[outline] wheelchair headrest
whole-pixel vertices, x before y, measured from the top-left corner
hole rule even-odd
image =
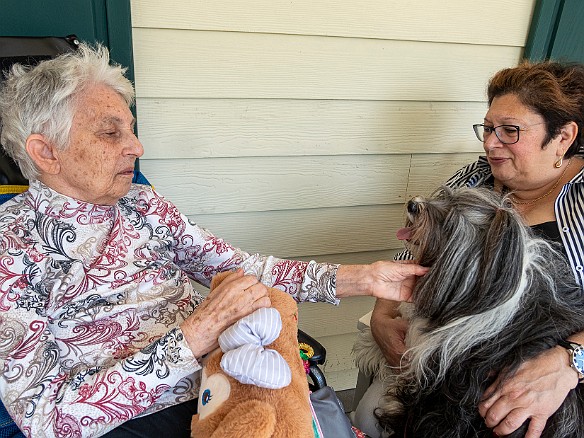
[[[50,59],[60,54],[76,50],[79,42],[75,35],[71,35],[64,37],[0,37],[0,69],[2,73],[0,76],[0,84],[4,79],[6,73],[13,64],[18,63],[29,65],[35,65],[43,60]],[[0,148],[0,185],[27,185],[28,181],[24,177],[17,165],[11,158],[6,155],[3,148]]]

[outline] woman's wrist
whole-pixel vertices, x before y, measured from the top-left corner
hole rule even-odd
[[[559,345],[555,347],[558,360],[558,368],[561,375],[561,380],[567,384],[569,388],[574,389],[578,385],[579,381],[579,374],[576,369],[571,366],[571,356],[568,350]]]
[[[371,265],[340,265],[337,270],[336,277],[336,297],[341,298],[351,296],[373,295],[373,273]]]
[[[338,268],[337,275],[337,289],[336,294],[338,298],[349,296],[363,295],[398,301],[406,301],[410,299],[415,283],[416,277],[425,275],[429,269],[418,265],[410,263],[400,263],[389,261],[380,261],[367,265],[342,265]]]

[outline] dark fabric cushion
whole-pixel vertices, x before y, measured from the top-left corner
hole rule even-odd
[[[24,438],[24,435],[20,431],[6,410],[2,402],[0,402],[0,438]]]

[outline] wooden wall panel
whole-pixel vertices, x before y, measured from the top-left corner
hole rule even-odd
[[[404,221],[404,204],[411,196],[429,193],[463,165],[474,160],[483,150],[474,136],[471,124],[480,122],[486,110],[485,85],[492,74],[501,68],[516,65],[523,53],[535,0],[454,0],[447,2],[380,0],[321,2],[310,0],[233,1],[169,0],[162,2],[132,0],[132,10],[138,129],[146,150],[140,167],[159,191],[196,222],[244,249],[291,258],[354,264],[392,258],[403,246],[394,234]],[[324,344],[329,355],[325,370],[329,384],[339,390],[354,387],[357,375],[351,354],[358,318],[373,308],[373,298],[347,298],[338,307],[322,304],[301,304],[299,325]],[[491,19],[490,11],[504,12]]]
[[[134,29],[134,50],[136,89],[138,97],[174,98],[261,98],[438,101],[484,101],[485,84],[490,76],[499,69],[517,64],[522,52],[522,48],[367,39],[332,38],[313,36],[270,35],[245,33],[147,29]]]
[[[397,203],[404,201],[410,162],[410,155],[349,155],[347,156],[281,157],[184,160],[141,160],[141,168],[158,191],[173,201],[186,215],[298,209]]]
[[[486,102],[357,101],[331,100],[230,99],[163,99],[139,98],[137,102],[140,130],[139,135],[145,149],[144,159],[168,159],[170,153],[172,158],[241,157],[367,154],[397,154],[410,153],[421,154],[473,152],[482,149],[472,130],[472,124],[482,122],[486,109]]]
[[[401,243],[395,237],[396,225],[404,223],[404,207],[402,203],[398,204],[292,210],[190,216],[193,222],[208,229],[233,245],[240,247],[250,252],[256,252],[290,258],[328,254],[345,254],[369,251],[384,251],[402,247]]]
[[[161,2],[146,0],[132,0],[133,23],[134,27],[230,31],[261,33],[273,33],[385,39],[430,41],[479,44],[524,46],[535,0],[491,0],[487,3],[481,0],[454,0],[430,3],[426,0],[368,0],[357,2],[328,2],[309,0],[248,0],[244,2],[237,0],[216,0],[212,2],[204,2],[200,0],[168,0]],[[497,11],[498,16],[505,14],[501,19],[490,19],[492,11]]]

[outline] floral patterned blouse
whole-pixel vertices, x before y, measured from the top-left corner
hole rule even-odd
[[[94,205],[66,197],[35,180],[28,190],[0,207],[0,397],[25,435],[36,437],[66,437],[99,436],[131,418],[156,411],[197,397],[200,365],[187,345],[179,326],[195,309],[203,298],[192,286],[191,279],[207,287],[214,273],[239,267],[255,275],[264,283],[287,291],[299,301],[322,301],[336,304],[335,285],[337,265],[291,261],[247,253],[230,245],[189,221],[174,205],[145,185],[133,185],[129,193],[113,206]]]

